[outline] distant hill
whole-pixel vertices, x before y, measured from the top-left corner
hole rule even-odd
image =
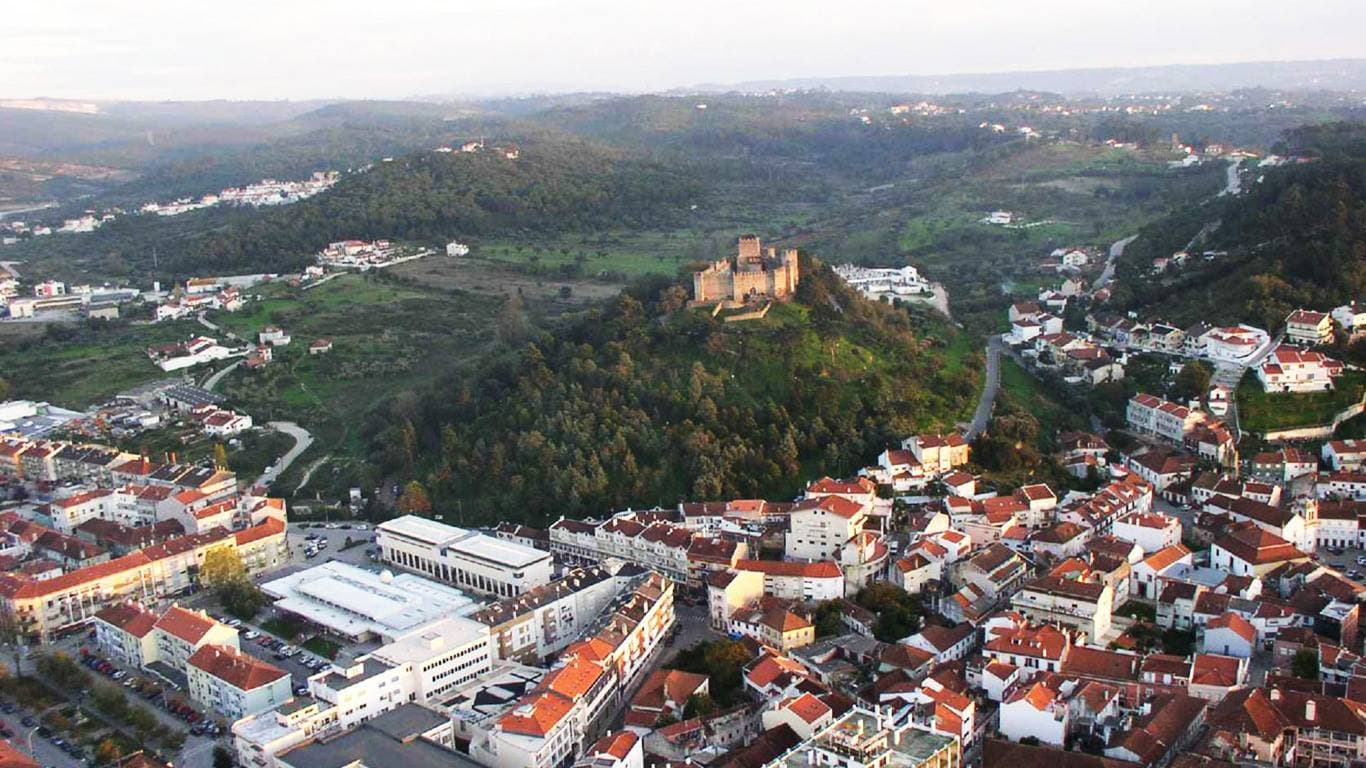
[[[452,511],[458,501],[467,522],[511,519],[544,522],[560,515],[584,515],[632,505],[675,504],[681,499],[792,498],[802,480],[828,473],[853,473],[893,440],[920,429],[944,429],[969,416],[979,390],[976,358],[953,359],[927,336],[952,330],[912,319],[905,311],[861,299],[817,261],[802,257],[803,278],[794,302],[776,305],[765,319],[726,324],[704,309],[682,309],[689,291],[664,281],[635,286],[589,315],[426,395],[412,423],[376,422],[372,454],[383,473],[411,473],[412,447],[417,440],[437,506]]]
[[[1366,58],[1316,61],[1258,62],[1205,65],[1171,65],[1144,67],[1053,70],[1018,72],[833,77],[751,81],[729,84],[704,84],[692,90],[707,92],[815,89],[926,94],[971,93],[997,93],[1020,89],[1072,94],[1116,95],[1155,92],[1207,92],[1259,87],[1292,90],[1366,90]]]
[[[1277,327],[1292,309],[1303,307],[1323,310],[1366,295],[1366,123],[1334,123],[1290,130],[1279,150],[1303,158],[1303,162],[1275,168],[1256,168],[1248,174],[1249,189],[1239,197],[1218,199],[1147,225],[1119,262],[1119,280],[1114,302],[1119,306],[1182,323],[1198,321],[1249,322],[1265,327]],[[1179,251],[1211,221],[1219,225],[1196,242],[1195,256],[1186,268],[1157,276],[1147,274],[1152,258]],[[1199,256],[1205,251],[1227,252],[1207,262]]]
[[[17,259],[54,261],[68,268],[116,257],[123,272],[150,277],[153,252],[158,253],[159,277],[300,269],[328,242],[351,238],[407,240],[440,245],[455,237],[518,237],[623,228],[673,228],[688,221],[691,205],[704,199],[704,187],[690,170],[575,140],[540,140],[520,146],[520,156],[512,161],[492,151],[473,153],[420,151],[375,164],[370,170],[345,176],[328,192],[295,204],[267,209],[213,208],[176,217],[125,216],[80,237],[39,238],[11,248]],[[311,160],[307,145],[291,145],[299,148],[302,171]]]

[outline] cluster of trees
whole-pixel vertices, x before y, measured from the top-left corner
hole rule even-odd
[[[213,591],[226,611],[243,620],[250,620],[269,603],[269,599],[248,576],[237,552],[230,547],[221,547],[207,552],[199,572],[199,583]]]
[[[743,642],[727,639],[701,642],[679,652],[672,663],[673,668],[695,673],[708,675],[710,695],[706,699],[688,700],[687,707],[697,715],[706,714],[718,707],[725,708],[741,703],[745,698],[742,675],[743,667],[754,659]]]
[[[901,588],[886,582],[873,582],[859,590],[855,597],[855,602],[876,614],[878,618],[873,629],[875,638],[884,642],[897,642],[917,632],[921,626],[923,610],[918,596],[910,594]]]
[[[918,334],[907,312],[862,300],[819,263],[806,260],[796,302],[776,307],[764,321],[726,324],[703,310],[685,310],[687,293],[681,286],[661,281],[640,284],[553,335],[541,335],[470,375],[461,375],[422,400],[412,417],[396,420],[373,437],[372,455],[394,463],[381,472],[409,472],[414,457],[434,456],[425,486],[435,506],[450,509],[460,500],[466,521],[518,518],[540,522],[630,505],[671,504],[685,498],[790,497],[804,480],[820,473],[850,474],[894,440],[921,429],[946,429],[970,409],[978,390],[976,371],[965,365],[945,372],[942,353]]]

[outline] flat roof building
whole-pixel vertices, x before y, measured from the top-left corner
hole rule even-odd
[[[409,514],[377,525],[377,542],[383,560],[398,567],[417,572],[468,591],[501,597],[512,597],[548,583],[553,578],[553,558],[549,552]]]
[[[470,614],[480,607],[474,600],[457,589],[411,574],[375,573],[360,567],[336,561],[332,561],[261,584],[265,593],[276,600],[275,607],[306,619],[339,636],[359,642],[378,637],[387,643],[424,626],[445,618]]]

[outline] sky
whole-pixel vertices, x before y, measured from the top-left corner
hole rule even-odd
[[[1366,57],[1366,3],[1361,0],[1012,0],[487,0],[254,0],[204,1],[10,0],[0,34],[0,98],[149,99],[212,99],[391,98],[436,94],[472,95],[589,90],[636,92],[751,80],[866,75],[920,75],[1101,67]]]

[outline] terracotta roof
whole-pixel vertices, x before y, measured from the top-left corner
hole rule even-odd
[[[171,606],[156,623],[156,628],[181,639],[193,645],[198,643],[208,632],[214,628],[217,622],[204,614],[186,609],[179,606]]]
[[[1194,685],[1207,685],[1223,687],[1231,687],[1237,685],[1241,663],[1239,659],[1232,657],[1213,654],[1204,653],[1195,655],[1191,669],[1190,683]]]
[[[808,692],[785,700],[778,705],[781,708],[786,708],[805,722],[809,724],[814,724],[822,718],[832,714],[832,710],[827,704]]]
[[[141,638],[151,632],[157,620],[156,614],[134,603],[127,602],[109,606],[96,613],[96,618],[134,636]]]
[[[0,739],[0,768],[38,768],[39,764],[22,752],[17,749],[6,740]]]
[[[787,561],[753,560],[738,560],[735,566],[737,570],[757,571],[767,575],[812,578],[843,578],[843,572],[834,561],[821,561],[810,563]]]
[[[529,694],[519,701],[516,707],[499,718],[499,726],[507,732],[537,737],[543,737],[550,733],[565,717],[572,710],[574,701],[551,691],[541,691]]]
[[[1076,751],[1066,751],[1050,747],[1022,745],[998,739],[987,739],[984,746],[982,768],[1137,768],[1137,764]]]
[[[951,628],[935,624],[926,625],[917,635],[940,652],[947,651],[974,633],[974,627],[966,622]]]
[[[1062,665],[1062,673],[1066,675],[1096,678],[1107,680],[1137,680],[1141,657],[1129,654],[1083,646],[1073,646],[1069,651],[1067,658]]]
[[[1090,601],[1098,600],[1106,587],[1104,583],[1080,581],[1051,575],[1046,575],[1024,583],[1023,589],[1049,594]]]
[[[999,653],[1020,655],[1053,660],[1060,660],[1070,644],[1067,635],[1051,625],[1030,626],[1023,627],[997,636],[986,643],[985,650]]]
[[[1249,643],[1255,642],[1256,636],[1256,630],[1254,626],[1237,613],[1228,612],[1207,622],[1206,630],[1227,628]]]
[[[656,669],[643,683],[631,702],[631,707],[658,710],[664,709],[670,703],[681,708],[689,697],[707,685],[709,679],[707,675],[693,673],[675,669]]]
[[[1214,542],[1214,546],[1222,548],[1241,560],[1254,564],[1264,564],[1308,557],[1304,553],[1285,540],[1264,530],[1253,523],[1248,522],[1237,525],[1223,536]]]
[[[816,510],[848,519],[852,518],[865,510],[864,505],[851,501],[840,496],[824,496],[817,499],[806,499],[795,504],[791,510],[792,514]]]
[[[234,534],[236,543],[239,546],[284,533],[285,529],[285,522],[275,517],[266,517],[261,523],[239,531]]]
[[[289,673],[228,646],[204,645],[188,658],[187,663],[243,691],[249,691],[271,683],[281,678],[289,678]]]
[[[625,760],[640,740],[635,732],[627,730],[620,730],[604,736],[586,750],[584,754],[589,756],[602,754],[606,754],[618,760]]]
[[[1178,543],[1163,548],[1144,558],[1142,563],[1154,571],[1159,572],[1167,568],[1182,559],[1191,555],[1191,551],[1186,546]]]

